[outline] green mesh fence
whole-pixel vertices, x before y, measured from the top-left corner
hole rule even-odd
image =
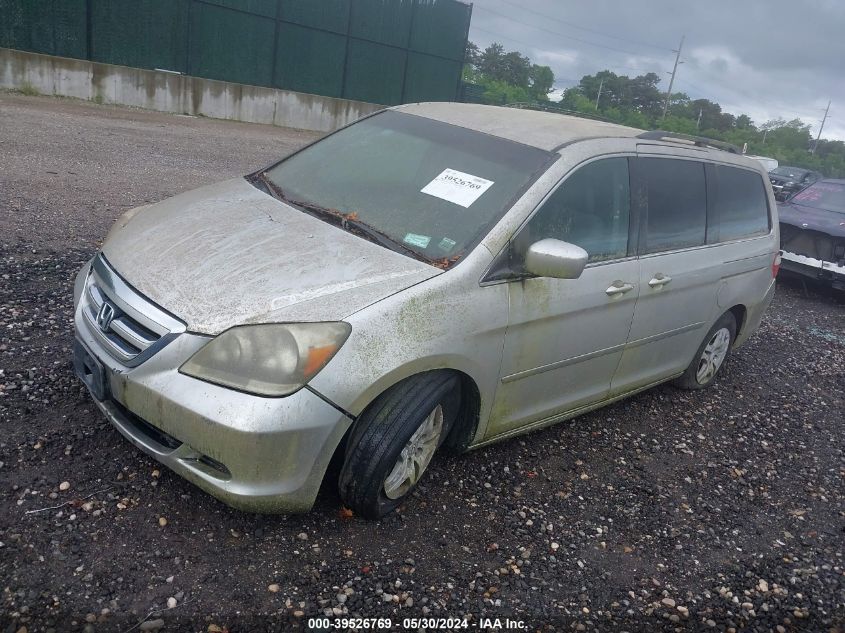
[[[190,38],[188,74],[203,77],[247,84],[266,86],[272,85],[272,63],[274,46],[275,20],[262,15],[252,14],[215,6],[193,2],[191,7],[190,26]]]
[[[275,85],[297,91],[334,97],[343,96],[344,66],[341,62],[346,56],[347,37],[341,34],[316,30],[294,24],[282,23],[279,28],[276,61]]]
[[[415,51],[462,62],[464,58],[471,15],[471,6],[458,2],[444,2],[440,0],[416,0],[409,46]],[[455,76],[455,83],[459,80]]]
[[[172,0],[166,4],[156,0],[91,0],[91,47],[90,58],[93,61],[151,69],[163,69],[187,73],[187,41],[184,36],[188,23],[188,0]]]
[[[282,20],[297,24],[344,34],[348,32],[349,16],[352,0],[282,0],[280,10],[280,16]]]
[[[401,102],[404,75],[407,51],[403,49],[351,38],[346,61],[346,81],[344,91],[344,98],[383,104],[396,104]]]
[[[456,99],[472,7],[457,0],[0,0],[0,46],[10,48],[150,69],[164,69],[207,78],[272,87],[391,105],[403,102]]]
[[[350,14],[349,35],[355,38],[405,48],[408,44],[414,5],[413,0],[354,0]]]
[[[409,55],[403,96],[402,101],[407,103],[422,101],[448,101],[455,100],[455,96],[458,89],[458,81],[462,68],[462,62],[444,59],[411,51]]]
[[[0,46],[53,55],[80,58],[87,58],[87,0],[0,0]]]

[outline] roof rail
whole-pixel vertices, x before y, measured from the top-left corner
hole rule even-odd
[[[598,114],[594,115],[589,113],[584,113],[579,111],[562,108],[551,105],[547,105],[533,102],[513,102],[507,103],[502,107],[549,112],[604,122],[622,125]]]
[[[670,132],[659,130],[652,130],[638,135],[637,138],[645,140],[658,140],[672,142],[691,144],[697,147],[706,147],[730,152],[736,154],[742,154],[740,148],[730,143],[702,137],[680,133]]]

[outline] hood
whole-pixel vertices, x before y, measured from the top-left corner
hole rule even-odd
[[[243,179],[235,179],[184,193],[147,207],[116,221],[101,250],[108,261],[129,284],[152,301],[186,322],[189,331],[214,335],[232,326],[249,323],[340,320],[381,299],[443,272],[435,267],[377,245],[291,207],[258,190]]]
[[[779,221],[800,228],[823,232],[836,237],[845,237],[845,213],[835,212],[802,205],[794,202],[778,205]]]

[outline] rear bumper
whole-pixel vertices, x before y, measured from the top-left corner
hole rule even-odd
[[[165,347],[136,367],[127,367],[114,360],[91,334],[77,301],[75,327],[78,347],[74,365],[102,413],[134,445],[213,496],[238,509],[256,512],[305,512],[312,506],[333,453],[352,420],[310,390],[303,389],[286,398],[264,398],[223,388],[179,373],[177,368],[207,342],[208,338],[187,333],[179,334]],[[100,380],[92,382],[90,374],[85,376],[86,367],[101,369]]]
[[[785,251],[782,251],[781,269],[800,275],[830,284],[834,287],[845,290],[845,267],[834,263]]]

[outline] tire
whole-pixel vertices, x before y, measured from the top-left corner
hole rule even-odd
[[[702,389],[712,384],[727,359],[736,336],[736,320],[732,313],[728,312],[721,316],[707,334],[690,364],[683,375],[673,381],[674,385],[683,389],[691,390]]]
[[[339,479],[339,493],[345,504],[357,515],[370,519],[381,518],[402,504],[414,490],[429,464],[434,453],[450,432],[460,408],[460,382],[457,373],[446,370],[437,370],[414,376],[392,387],[378,397],[357,420],[347,446],[344,462]]]

